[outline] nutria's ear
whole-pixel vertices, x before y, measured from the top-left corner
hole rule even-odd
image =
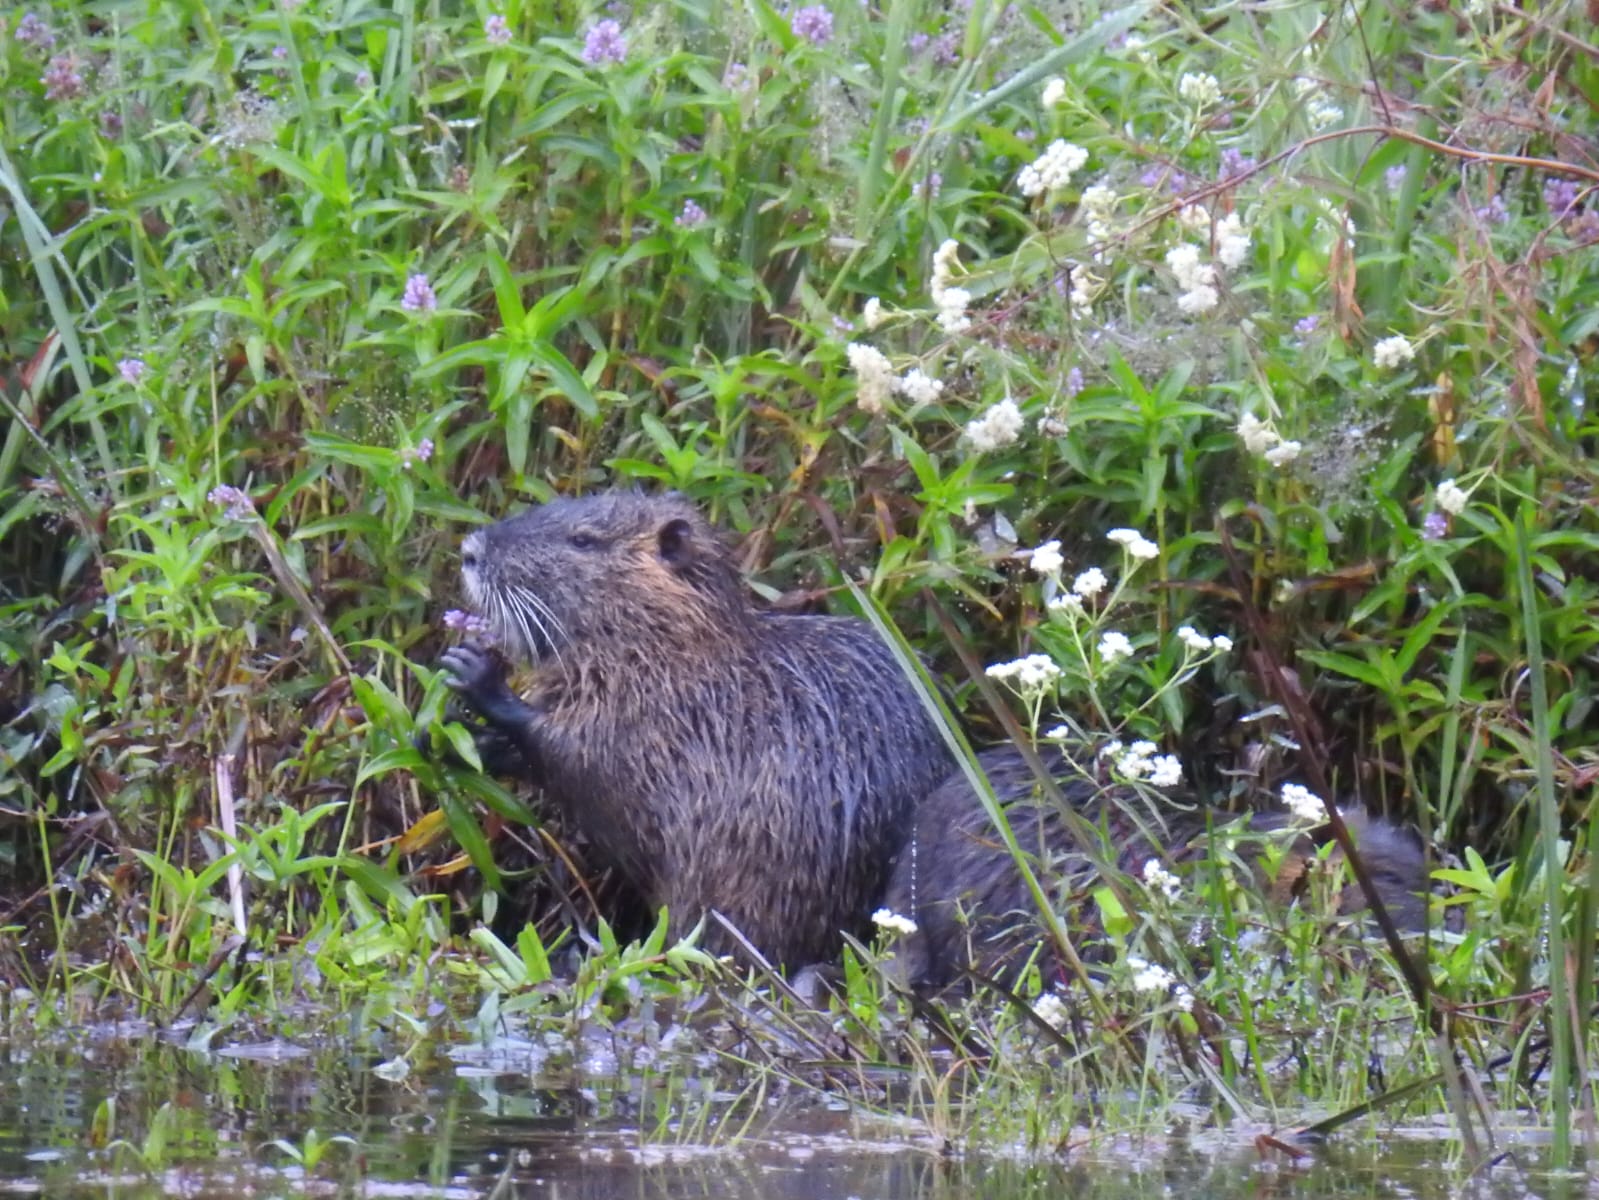
[[[685,566],[695,558],[693,547],[693,531],[689,521],[676,517],[660,527],[657,533],[658,551],[663,561],[676,569]]]

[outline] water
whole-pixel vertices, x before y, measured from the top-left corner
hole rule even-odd
[[[1515,1152],[1515,1160],[1466,1179],[1446,1141],[1353,1128],[1297,1163],[1262,1156],[1248,1131],[1099,1142],[1044,1165],[1001,1156],[950,1156],[921,1124],[853,1114],[802,1089],[701,1096],[702,1104],[682,1104],[695,1083],[653,1086],[568,1065],[557,1069],[536,1042],[447,1049],[430,1055],[402,1078],[393,1060],[288,1042],[220,1043],[206,1050],[101,1030],[29,1047],[0,1038],[0,1196],[71,1198],[374,1196],[381,1197],[717,1198],[725,1200],[954,1200],[967,1197],[1072,1197],[1093,1200],[1168,1200],[1172,1197],[1455,1197],[1599,1197],[1599,1185],[1581,1175],[1560,1179],[1538,1170],[1540,1145],[1529,1137]],[[682,1118],[685,1112],[738,1114],[736,1139],[732,1120]],[[305,1154],[325,1145],[321,1160],[307,1166],[280,1142]]]

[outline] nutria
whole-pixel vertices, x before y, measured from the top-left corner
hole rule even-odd
[[[885,884],[892,856],[907,834],[913,809],[953,768],[946,746],[892,652],[868,623],[854,618],[776,613],[753,606],[728,550],[695,508],[676,494],[607,493],[546,503],[469,535],[461,553],[465,591],[505,651],[537,668],[525,700],[507,686],[504,659],[473,642],[451,649],[441,660],[461,695],[487,722],[488,732],[516,746],[526,770],[561,816],[651,906],[667,905],[674,932],[684,933],[715,909],[772,961],[797,968],[835,954],[843,931],[858,931]],[[712,920],[704,943],[717,951],[735,946]]]
[[[1004,975],[1025,964],[1045,936],[1024,878],[963,773],[957,771],[918,806],[914,831],[895,864],[883,905],[915,922],[916,930],[896,943],[894,969],[897,978],[922,990],[938,990],[958,980],[968,965],[987,975]],[[978,756],[1017,840],[1071,932],[1097,935],[1095,904],[1089,892],[1100,880],[1089,858],[1080,851],[1056,805],[1039,794],[1034,775],[1018,750],[1003,746]],[[1204,811],[1167,804],[1145,805],[1130,787],[1098,784],[1062,763],[1049,766],[1065,799],[1103,834],[1105,853],[1121,870],[1137,875],[1151,858],[1177,863],[1202,858],[1211,844]],[[1426,919],[1426,864],[1421,840],[1412,833],[1351,807],[1339,808],[1387,911],[1402,930],[1422,929]],[[1274,891],[1292,884],[1316,850],[1310,837],[1290,840],[1289,852],[1272,883]],[[1236,822],[1243,838],[1281,830],[1289,823],[1285,813],[1266,811]],[[1364,896],[1352,881],[1339,891],[1340,910],[1351,913],[1365,906]],[[1216,828],[1236,818],[1222,813],[1212,818]],[[1242,857],[1259,857],[1241,846]]]

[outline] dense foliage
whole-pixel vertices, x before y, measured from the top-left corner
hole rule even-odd
[[[1116,767],[1141,786],[1181,778],[1211,803],[1253,803],[1287,783],[1362,797],[1424,830],[1470,918],[1429,943],[1436,1007],[1488,1057],[1553,1036],[1560,1082],[1571,1079],[1593,998],[1596,556],[1590,399],[1599,334],[1598,60],[1581,5],[1123,6],[1087,3],[649,4],[362,5],[354,0],[58,0],[5,18],[0,76],[0,833],[0,980],[174,1011],[235,937],[299,948],[338,989],[413,971],[419,997],[440,984],[428,955],[497,905],[502,867],[549,856],[528,838],[525,799],[414,747],[443,711],[436,659],[462,531],[528,500],[628,482],[681,489],[736,534],[742,559],[777,602],[848,607],[856,578],[959,689],[974,729],[994,721],[959,653],[993,665],[1032,733],[1083,745],[1154,743]],[[1165,899],[1122,928],[1243,1036],[1223,1055],[1224,1077],[1275,1093],[1257,1023],[1289,1031],[1305,1090],[1339,1096],[1383,1017],[1421,1015],[1388,974],[1316,952],[1314,920],[1297,918],[1263,968],[1187,962]],[[558,887],[521,880],[539,922],[509,946],[483,927],[453,968],[500,1002],[537,1007],[565,906]],[[702,969],[658,937],[630,949],[607,943],[575,986],[578,1000]],[[265,960],[220,973],[216,1021],[294,984]],[[849,1012],[885,1039],[885,986],[852,954]],[[1170,992],[1133,1029],[1217,1036]],[[1424,1021],[1384,1049],[1418,1065],[1436,1053]],[[1028,1034],[1011,1012],[985,1038],[997,1050]],[[230,870],[253,884],[250,913],[229,909]],[[1117,962],[1130,995],[1149,994],[1130,949]]]

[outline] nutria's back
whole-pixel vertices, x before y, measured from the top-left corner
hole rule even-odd
[[[916,922],[916,930],[896,945],[895,971],[902,981],[930,991],[958,981],[967,965],[991,976],[1023,966],[1045,937],[1030,889],[963,773],[952,774],[919,805],[912,832],[895,866],[883,904]],[[1059,807],[1039,793],[1032,770],[1014,746],[986,750],[978,759],[1014,834],[1059,915],[1074,936],[1097,936],[1097,911],[1091,892],[1101,881],[1093,862],[1080,848]],[[1181,862],[1203,856],[1210,847],[1205,813],[1189,808],[1144,804],[1129,786],[1096,784],[1061,763],[1054,779],[1065,800],[1104,836],[1104,852],[1123,872],[1138,873],[1150,858]],[[1427,875],[1424,848],[1416,834],[1354,808],[1342,812],[1384,905],[1401,929],[1419,930],[1425,925]],[[1289,884],[1314,858],[1315,846],[1301,836],[1275,882]],[[1242,827],[1255,835],[1281,830],[1289,823],[1282,813],[1256,813]],[[1340,893],[1342,912],[1358,911],[1366,901],[1353,883]]]
[[[519,740],[533,776],[566,819],[653,904],[666,904],[680,933],[715,908],[776,961],[798,966],[833,954],[842,929],[860,930],[885,882],[892,854],[909,829],[912,809],[952,768],[942,740],[892,654],[869,625],[856,619],[770,613],[753,607],[726,547],[695,508],[679,497],[618,492],[548,503],[470,535],[462,553],[466,591],[508,651],[538,668],[525,704],[496,698],[490,681],[462,686],[469,701]],[[459,656],[451,666],[459,679],[482,665]],[[710,945],[727,945],[713,930]]]

